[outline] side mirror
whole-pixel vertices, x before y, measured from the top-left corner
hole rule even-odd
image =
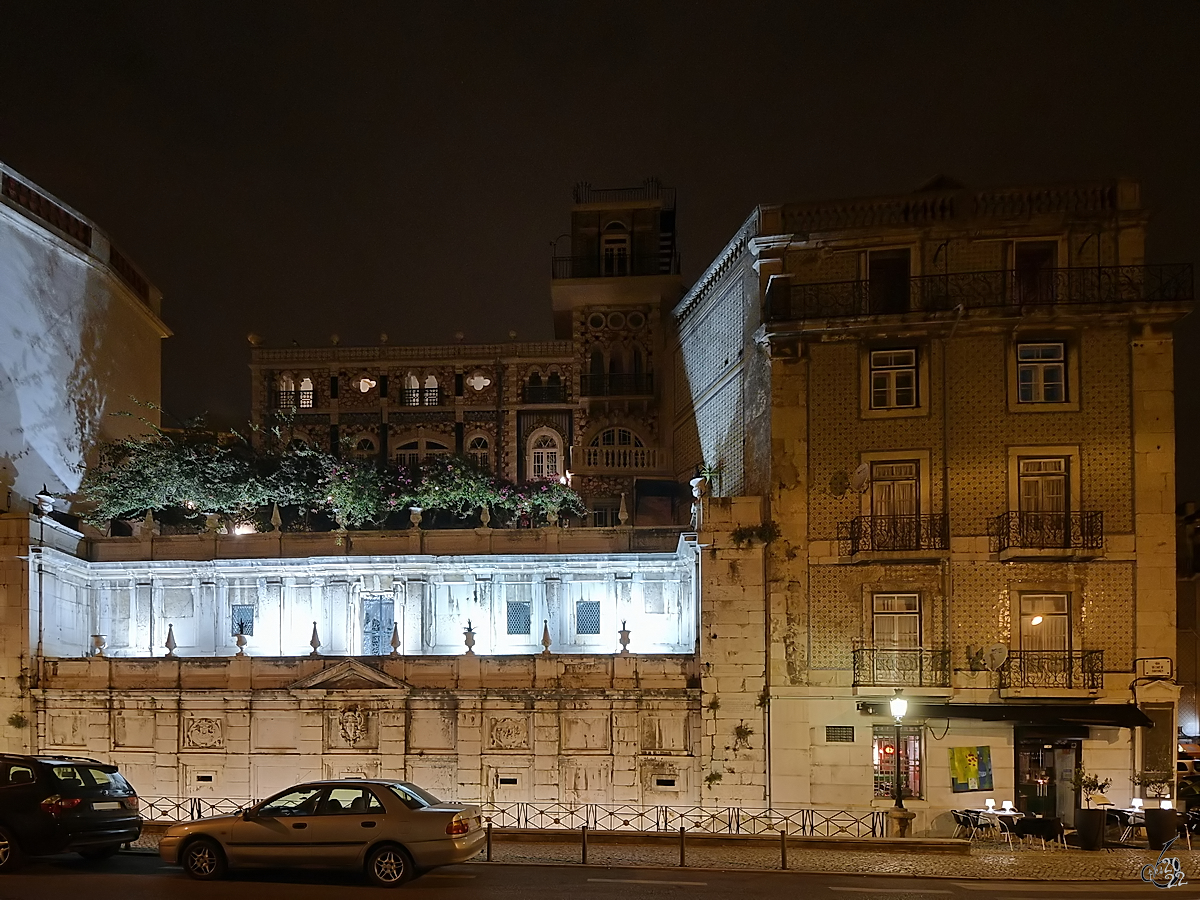
[[[248,808],[241,811],[241,818],[248,821],[256,817],[256,812],[252,808]]]

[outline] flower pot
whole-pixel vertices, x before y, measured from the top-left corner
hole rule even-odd
[[[1144,814],[1145,828],[1149,845],[1152,850],[1159,850],[1178,833],[1179,815],[1175,809],[1145,809]]]
[[[1104,845],[1104,836],[1107,814],[1104,809],[1076,809],[1075,816],[1075,825],[1080,848],[1086,850],[1100,850]]]

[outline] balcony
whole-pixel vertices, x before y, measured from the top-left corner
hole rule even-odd
[[[1034,307],[1103,304],[1138,304],[1164,302],[1185,302],[1194,299],[1193,270],[1190,264],[1061,268],[1026,272],[1004,270],[950,273],[914,276],[898,282],[894,279],[862,280],[791,285],[788,289],[767,295],[767,319],[781,321],[820,318],[840,318],[918,312],[947,312],[961,309],[1008,309],[1017,312]]]
[[[1089,559],[1102,555],[1104,546],[1103,512],[1099,511],[1059,512],[1021,512],[1009,511],[989,521],[988,529],[991,552],[998,554],[1001,560],[1024,558],[1033,559]]]
[[[312,409],[315,405],[315,390],[285,390],[273,393],[271,401],[272,409]]]
[[[653,373],[639,373],[637,374],[611,374],[607,375],[587,374],[581,375],[581,395],[585,397],[653,396]]]
[[[1104,665],[1102,650],[1026,650],[1010,652],[1007,659],[999,670],[999,686],[1002,696],[1024,695],[1028,696],[1064,694],[1070,696],[1079,693],[1095,694],[1103,689]]]
[[[547,384],[545,385],[525,385],[523,389],[523,402],[530,404],[562,404],[567,402],[566,386],[562,384]]]
[[[665,251],[660,253],[636,255],[616,254],[602,256],[556,256],[552,258],[552,279],[569,279],[667,275],[679,275],[680,262],[678,253]]]
[[[859,561],[912,560],[943,557],[949,551],[949,520],[946,514],[931,515],[863,516],[838,524],[839,555]]]
[[[397,402],[402,406],[412,407],[425,406],[443,406],[443,395],[440,387],[423,387],[421,388],[402,388],[397,393]]]
[[[579,447],[572,457],[582,463],[577,471],[581,474],[620,473],[658,470],[659,464],[658,448],[652,447],[622,446]]]
[[[950,651],[920,648],[906,649],[891,649],[867,647],[853,649],[853,687],[918,687],[949,688],[951,684]]]

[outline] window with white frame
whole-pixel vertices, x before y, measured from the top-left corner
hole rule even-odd
[[[1020,343],[1016,345],[1017,369],[1017,401],[1024,404],[1045,403],[1062,403],[1067,401],[1066,358],[1066,345],[1060,342],[1044,342],[1040,343]]]
[[[610,222],[605,228],[601,241],[602,275],[607,276],[622,276],[630,274],[630,236],[628,231],[621,222]]]
[[[1062,514],[1068,512],[1068,471],[1067,460],[1061,457],[1039,458],[1019,458],[1018,482],[1020,511],[1024,513],[1039,513]]]
[[[402,466],[415,466],[432,456],[452,454],[452,449],[444,443],[424,438],[418,438],[400,442],[396,449],[395,456],[396,464]]]
[[[599,528],[610,528],[619,526],[619,500],[615,499],[595,501],[592,505],[592,526]]]
[[[529,442],[529,474],[532,479],[549,479],[559,477],[562,469],[562,450],[561,439],[557,433],[548,429],[542,429],[532,435]]]
[[[872,596],[872,631],[874,647],[878,649],[916,649],[920,647],[920,602],[918,593],[877,593]]]
[[[1028,651],[1062,652],[1070,649],[1070,606],[1068,593],[1022,593],[1019,598],[1020,608],[1020,650]]]
[[[871,515],[877,517],[917,516],[920,512],[919,469],[919,463],[914,460],[888,460],[872,462],[870,466],[871,488]]]
[[[869,358],[870,380],[870,409],[896,409],[915,408],[918,404],[918,390],[917,351],[913,349],[871,350]]]
[[[874,725],[873,733],[874,796],[883,798],[894,796],[898,757],[902,796],[906,798],[921,798],[923,789],[922,774],[923,726],[902,726],[899,731],[900,741],[896,742],[897,728],[892,725]]]
[[[471,438],[468,442],[466,450],[466,454],[475,464],[484,469],[490,469],[490,450],[489,441],[486,436],[476,435]]]
[[[354,450],[355,455],[361,458],[366,458],[372,456],[376,451],[375,443],[370,437],[362,437],[356,442]]]

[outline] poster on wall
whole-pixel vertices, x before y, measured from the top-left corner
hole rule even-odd
[[[952,792],[983,791],[990,791],[994,789],[989,746],[949,748]]]

